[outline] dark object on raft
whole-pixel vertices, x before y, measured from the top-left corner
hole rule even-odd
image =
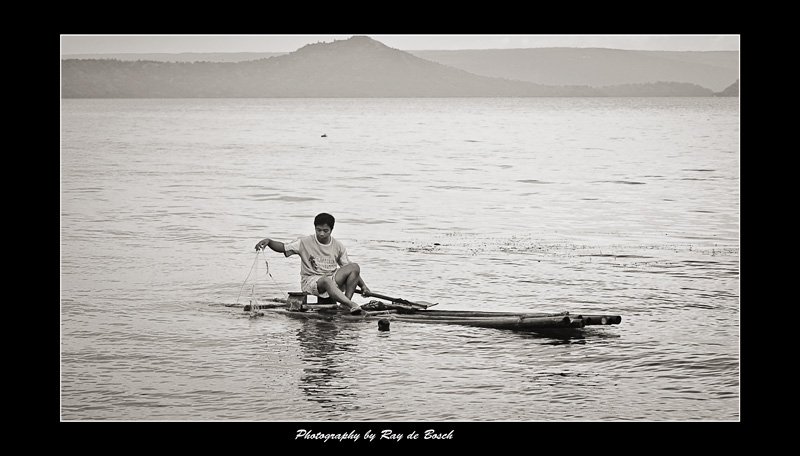
[[[621,316],[601,314],[585,314],[573,315],[568,312],[556,313],[474,311],[444,310],[431,310],[416,303],[410,304],[399,302],[387,303],[375,300],[360,307],[368,313],[359,315],[350,315],[347,309],[327,299],[319,298],[317,303],[309,303],[307,294],[302,293],[290,293],[288,299],[274,299],[272,303],[255,302],[244,306],[245,313],[256,310],[284,310],[286,314],[305,318],[326,319],[337,319],[345,321],[364,321],[387,320],[386,329],[389,321],[448,324],[503,329],[526,330],[551,329],[577,329],[595,325],[615,325],[621,323]]]

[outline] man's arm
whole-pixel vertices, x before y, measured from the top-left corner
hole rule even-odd
[[[285,253],[285,245],[281,242],[272,240],[268,238],[265,238],[257,243],[255,247],[256,250],[260,250],[268,247],[272,250],[279,253]]]

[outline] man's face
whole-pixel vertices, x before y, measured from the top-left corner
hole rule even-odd
[[[322,224],[324,225],[319,225],[315,226],[316,237],[319,242],[323,244],[328,244],[330,241],[330,237],[332,230],[327,224]]]

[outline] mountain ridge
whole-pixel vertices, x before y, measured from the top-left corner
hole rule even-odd
[[[609,96],[603,91],[585,84],[557,85],[542,84],[503,77],[480,75],[456,66],[419,57],[413,53],[398,50],[365,36],[355,36],[346,40],[309,44],[293,52],[251,60],[231,61],[190,61],[170,62],[147,60],[83,59],[62,59],[62,98],[154,97],[441,97],[465,96]],[[689,82],[660,84],[667,92],[683,96],[712,96],[713,91]]]

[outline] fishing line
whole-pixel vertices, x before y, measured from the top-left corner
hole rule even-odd
[[[266,252],[264,252],[264,260],[267,268],[266,273],[271,278],[273,282],[282,294],[288,298],[288,294],[284,292],[275,280],[271,274],[269,268],[269,264],[267,260]],[[259,251],[258,250],[257,255]]]
[[[238,304],[244,287],[249,279],[251,274],[252,274],[253,270],[256,266],[258,258],[258,250],[256,253],[256,257],[252,266],[249,272],[240,289],[239,295],[236,302]]]
[[[261,250],[256,251],[256,256],[247,276],[242,284],[236,303],[238,305],[245,285],[247,284],[255,269],[255,276],[258,277],[258,261]],[[288,294],[285,293],[271,274],[269,268],[269,263],[264,252],[264,259],[266,267],[266,274],[270,277],[277,288],[288,298]],[[251,292],[251,313],[255,308],[254,301],[258,301],[255,297],[255,284],[252,285]]]

